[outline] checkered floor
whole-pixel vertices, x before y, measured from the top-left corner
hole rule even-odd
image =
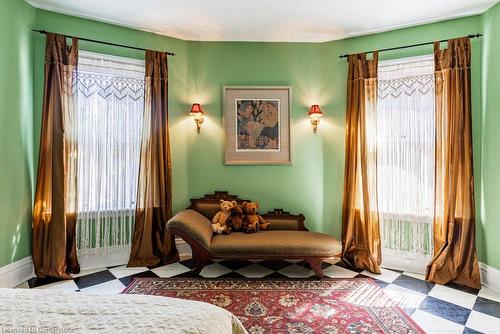
[[[380,276],[364,271],[355,271],[343,267],[341,263],[323,263],[325,275],[332,278],[348,278],[369,276],[394,299],[398,301],[401,307],[428,333],[500,333],[500,294],[486,288],[479,291],[455,286],[441,286],[426,282],[421,275],[384,269]],[[18,287],[77,291],[104,294],[113,294],[120,293],[134,277],[195,277],[191,270],[194,266],[193,259],[187,258],[176,263],[151,269],[145,268],[128,268],[122,266],[83,271],[71,280],[64,281],[42,280],[34,278]],[[309,278],[314,274],[304,261],[267,260],[259,261],[221,260],[211,263],[202,270],[199,276],[207,278],[227,277],[236,278],[284,278]]]

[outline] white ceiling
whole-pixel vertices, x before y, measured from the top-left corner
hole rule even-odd
[[[213,41],[275,41],[320,42],[367,34],[482,13],[499,0],[139,0],[25,0],[36,7],[139,29],[188,40]]]

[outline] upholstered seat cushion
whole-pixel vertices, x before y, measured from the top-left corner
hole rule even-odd
[[[286,256],[297,257],[319,256],[320,257],[331,257],[339,255],[341,251],[341,245],[339,241],[327,234],[303,231],[298,231],[276,230],[247,234],[239,232],[235,232],[228,235],[215,235],[212,239],[210,246],[210,250],[214,255],[229,258],[233,256],[264,257],[273,257],[273,256],[286,258]]]

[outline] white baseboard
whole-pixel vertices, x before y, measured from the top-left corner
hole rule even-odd
[[[0,288],[11,288],[15,287],[33,277],[34,277],[34,274],[32,258],[33,257],[29,256],[20,260],[2,267],[0,267]]]
[[[185,256],[183,257],[192,256],[192,250],[190,246],[182,239],[180,238],[176,238],[175,240],[177,249],[179,253],[179,256]]]
[[[482,285],[487,287],[500,293],[500,270],[481,262],[479,262],[479,269],[480,267]]]
[[[425,275],[427,265],[430,261],[431,257],[424,257],[424,256],[412,258],[401,256],[389,254],[383,254],[381,267],[389,269],[393,269],[403,271],[411,272],[423,275]]]
[[[80,266],[81,270],[88,270],[101,268],[115,266],[126,265],[129,260],[129,252],[124,252],[122,248],[118,248],[115,250],[111,247],[109,254],[103,255],[95,255],[91,254],[89,255],[79,254],[78,259]],[[174,239],[180,256],[191,256],[192,252],[190,246],[183,240],[179,238]]]
[[[79,252],[78,257],[78,261],[80,265],[80,270],[88,270],[123,265],[128,263],[129,260],[130,250],[124,251],[122,247],[110,247],[109,253],[101,255],[96,255],[91,253],[85,254]]]
[[[32,257],[28,256],[20,260],[0,268],[0,288],[13,288],[26,281],[34,276]],[[102,257],[92,256],[78,258],[82,269],[86,269],[101,268],[106,266],[123,265],[128,262],[128,254],[112,254],[114,255]],[[482,285],[487,287],[500,293],[500,270],[479,261],[479,266],[481,274]],[[191,256],[192,252],[190,246],[182,239],[176,237],[176,245],[180,256]]]

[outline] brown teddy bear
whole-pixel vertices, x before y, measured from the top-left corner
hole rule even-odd
[[[220,202],[221,211],[220,211],[213,217],[211,226],[214,233],[221,234],[229,234],[232,229],[227,226],[227,222],[230,216],[231,210],[233,208],[237,205],[237,201],[226,201],[221,199]]]
[[[243,202],[242,207],[246,217],[245,223],[246,227],[246,232],[249,233],[257,232],[260,230],[264,231],[270,229],[271,224],[266,222],[261,216],[256,213],[259,207],[258,203],[254,202]]]
[[[231,210],[230,216],[227,222],[227,224],[231,230],[232,231],[240,231],[244,229],[245,218],[242,207],[239,205],[235,205]]]

